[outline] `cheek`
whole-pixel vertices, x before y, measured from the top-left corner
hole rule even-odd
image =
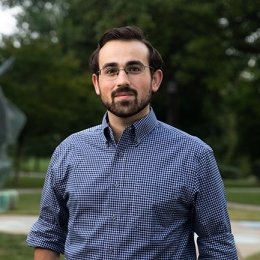
[[[142,93],[147,95],[149,93],[154,92],[153,87],[152,79],[150,78],[148,79],[143,83],[143,88],[141,89],[143,89]]]
[[[146,92],[152,88],[152,81],[151,77],[148,76],[144,78],[139,77],[141,78],[135,78],[137,79],[133,80],[130,82],[132,86],[138,90],[139,88],[140,92]]]
[[[99,87],[99,95],[100,95],[105,98],[107,99],[108,98],[112,95],[111,94],[113,87],[111,85],[107,84],[100,84]]]

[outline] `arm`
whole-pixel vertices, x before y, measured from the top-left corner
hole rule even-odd
[[[60,258],[59,254],[51,250],[47,249],[39,248],[35,248],[34,253],[34,260],[59,260]]]
[[[66,207],[66,203],[63,199],[60,193],[63,186],[58,182],[57,184],[56,179],[65,171],[62,166],[59,162],[60,160],[58,155],[54,154],[50,163],[50,165],[46,176],[41,198],[40,213],[38,220],[34,223],[27,237],[27,243],[30,247],[42,249],[45,248],[54,251],[52,252],[64,253],[64,247],[66,239],[67,234],[68,212]],[[43,254],[44,251],[36,249],[36,253]],[[46,259],[44,258],[38,258],[41,259]],[[56,190],[59,188],[59,191]]]
[[[214,156],[212,150],[208,149],[202,153],[198,159],[197,172],[197,182],[196,180],[197,192],[195,202],[193,227],[198,236],[197,242],[199,250],[199,259],[214,259],[223,260],[221,259],[237,260],[237,254],[233,236],[231,232],[231,227],[227,209],[224,187]]]

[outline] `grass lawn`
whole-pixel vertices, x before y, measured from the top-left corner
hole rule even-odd
[[[227,200],[230,202],[249,205],[258,206],[260,207],[260,188],[227,188],[226,190]],[[260,210],[256,210],[247,208],[241,208],[229,207],[229,211],[230,217],[233,220],[243,220],[260,221]]]
[[[19,194],[17,204],[15,208],[2,213],[0,214],[11,215],[37,215],[39,214],[39,210],[41,194],[40,190],[38,191],[25,193],[21,193]]]
[[[229,213],[230,219],[234,221],[260,221],[260,210],[256,210],[236,208],[229,207],[228,209]]]
[[[8,212],[10,214],[19,214],[38,215],[39,211],[39,207],[41,194],[40,192],[34,192],[32,193],[23,193],[19,195],[18,203],[16,208]]]
[[[256,205],[260,206],[260,188],[227,188],[226,190],[227,200],[229,201],[243,204]]]
[[[260,258],[260,253],[258,254],[256,254],[245,259],[246,260],[259,260]]]
[[[26,237],[25,235],[12,235],[1,233],[0,234],[0,259],[9,260],[26,260],[33,259],[33,249],[32,249],[27,246],[25,241]]]
[[[2,233],[0,233],[0,259],[7,260],[26,260],[33,259],[33,248],[28,247],[26,243],[26,235],[14,235]],[[63,255],[60,259],[64,259]]]

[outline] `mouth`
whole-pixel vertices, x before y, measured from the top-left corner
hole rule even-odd
[[[113,96],[116,97],[125,97],[134,96],[134,93],[128,92],[119,92],[121,93],[117,93]]]
[[[122,88],[118,89],[112,93],[112,98],[121,100],[130,99],[136,96],[137,96],[137,92],[134,90],[128,87],[120,87]]]
[[[126,92],[128,93],[121,92],[123,93],[119,93],[114,96],[114,100],[117,100],[119,102],[128,101],[132,100],[135,95],[132,93]]]

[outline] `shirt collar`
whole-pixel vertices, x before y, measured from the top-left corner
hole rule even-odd
[[[139,144],[144,137],[155,128],[158,123],[158,121],[154,112],[152,108],[151,107],[149,114],[143,118],[135,122],[130,126],[127,128],[131,128],[134,134],[136,144]],[[101,126],[105,137],[107,142],[110,142],[113,138],[111,137],[112,133],[112,131],[109,126],[108,119],[108,114],[106,113],[103,118]]]

